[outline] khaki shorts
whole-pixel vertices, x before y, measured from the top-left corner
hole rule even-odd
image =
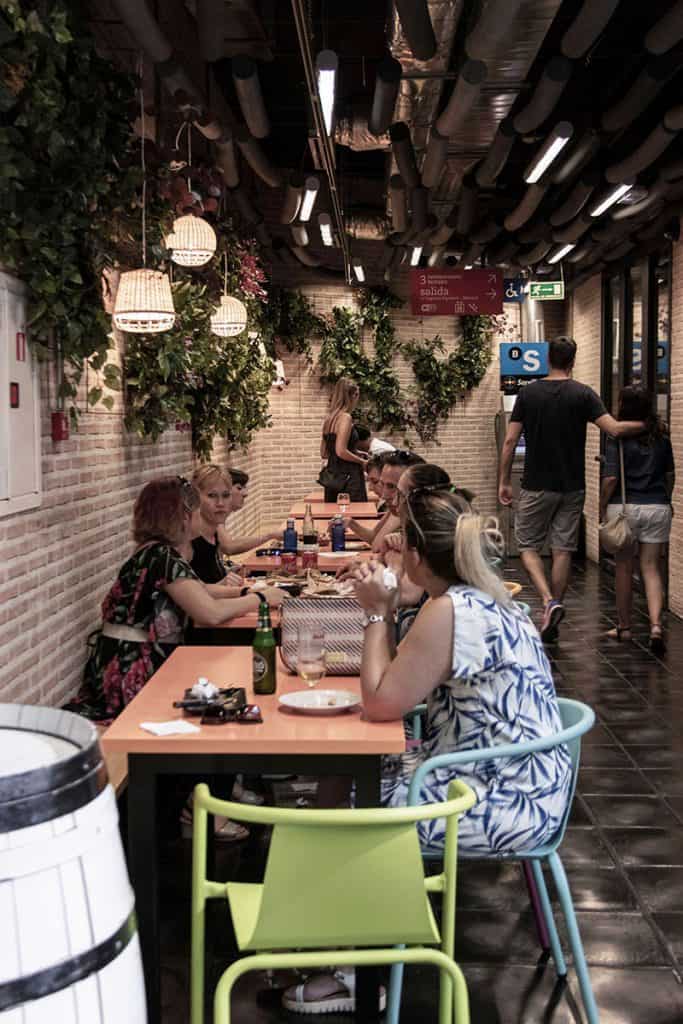
[[[646,543],[668,543],[671,529],[672,515],[671,505],[642,504],[627,503],[625,507],[627,519],[635,541]],[[607,509],[607,520],[614,519],[623,506],[619,505],[609,505]]]
[[[531,491],[521,489],[515,517],[515,536],[520,550],[534,550],[540,553],[547,542],[552,550],[563,550],[572,552],[577,549],[580,523],[585,499],[585,490],[569,492]]]

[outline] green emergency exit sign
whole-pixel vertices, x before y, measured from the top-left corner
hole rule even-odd
[[[530,282],[529,287],[529,298],[536,300],[561,300],[565,298],[564,284],[564,280],[556,281]]]

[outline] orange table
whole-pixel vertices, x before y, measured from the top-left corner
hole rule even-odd
[[[319,570],[332,573],[337,573],[344,570],[356,559],[365,560],[371,556],[372,552],[366,548],[359,550],[353,549],[343,553],[345,557],[337,557],[330,554],[331,548],[324,548],[319,553],[316,566]],[[266,556],[257,556],[252,552],[247,552],[241,563],[245,568],[248,574],[252,573],[259,574],[282,571],[281,562],[277,558]],[[297,561],[298,570],[302,570],[302,558],[299,554]]]
[[[356,806],[378,806],[380,795],[380,755],[405,750],[403,722],[368,722],[358,712],[324,717],[310,717],[280,710],[276,695],[257,698],[264,718],[263,724],[200,726],[200,732],[159,738],[139,728],[142,721],[166,721],[183,717],[171,704],[201,675],[220,686],[237,685],[246,687],[249,700],[254,700],[251,682],[251,651],[244,648],[216,647],[180,647],[175,651],[104,734],[102,744],[105,754],[126,753],[129,761],[128,818],[129,866],[134,884],[147,994],[149,1024],[161,1024],[159,855],[157,790],[160,776],[190,774],[198,780],[219,773],[296,773],[310,775],[346,775],[356,780]],[[278,692],[301,689],[303,684],[278,664]],[[360,691],[358,677],[327,677],[325,687]],[[358,1009],[371,1004],[374,978],[365,979],[358,995]]]
[[[324,490],[317,490],[309,493],[303,498],[304,502],[316,503],[320,503],[324,502]]]
[[[350,502],[347,506],[346,516],[357,519],[378,519],[377,508],[375,502]],[[332,503],[316,503],[312,511],[314,518],[326,516],[330,519],[340,511],[336,502]],[[294,503],[289,512],[289,518],[303,519],[305,514],[306,501]]]
[[[225,621],[215,626],[206,626],[199,623],[195,623],[187,641],[189,646],[222,645],[252,646],[253,637],[258,621],[258,612],[254,611]],[[276,638],[279,643],[280,609],[272,608],[270,614],[272,627],[276,632]]]

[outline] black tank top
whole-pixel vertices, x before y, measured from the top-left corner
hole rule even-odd
[[[214,535],[214,544],[206,540],[202,535],[192,540],[192,548],[193,552],[191,565],[200,580],[205,583],[218,583],[227,575],[227,571],[222,562],[217,535]]]

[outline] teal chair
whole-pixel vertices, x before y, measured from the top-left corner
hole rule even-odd
[[[557,698],[563,729],[558,733],[545,739],[475,750],[465,750],[428,759],[418,767],[411,781],[408,797],[408,805],[419,804],[423,784],[427,775],[436,769],[477,761],[489,761],[499,758],[521,757],[565,744],[569,749],[572,765],[572,783],[565,813],[557,833],[551,842],[523,853],[503,854],[493,859],[514,860],[530,867],[536,891],[530,888],[533,903],[537,892],[539,908],[547,934],[558,977],[566,977],[567,969],[556,926],[542,866],[547,865],[553,878],[566,926],[588,1024],[599,1024],[599,1018],[567,878],[558,851],[566,830],[577,781],[580,756],[580,738],[594,726],[595,716],[591,708],[580,702],[564,698]],[[403,964],[399,963],[392,969],[387,1008],[387,1024],[398,1024],[402,986]],[[426,849],[422,851],[426,859],[446,859],[447,852]],[[487,859],[477,855],[471,859]]]
[[[204,1024],[205,915],[207,899],[219,899],[228,903],[239,950],[244,955],[223,972],[214,996],[214,1024],[230,1024],[230,991],[240,976],[249,971],[308,967],[392,965],[400,961],[437,966],[442,977],[442,990],[446,995],[440,1009],[439,1024],[469,1024],[469,1001],[464,976],[453,959],[454,945],[458,817],[474,805],[476,798],[470,787],[456,780],[450,784],[446,802],[409,807],[342,810],[309,810],[256,807],[212,798],[205,783],[195,787],[193,806],[192,919],[191,940],[191,1024]],[[207,815],[220,815],[244,822],[273,826],[263,884],[223,883],[207,879]],[[416,827],[417,821],[447,818],[444,865],[442,873],[426,878]],[[445,907],[440,933],[429,902],[429,892],[442,892]]]

